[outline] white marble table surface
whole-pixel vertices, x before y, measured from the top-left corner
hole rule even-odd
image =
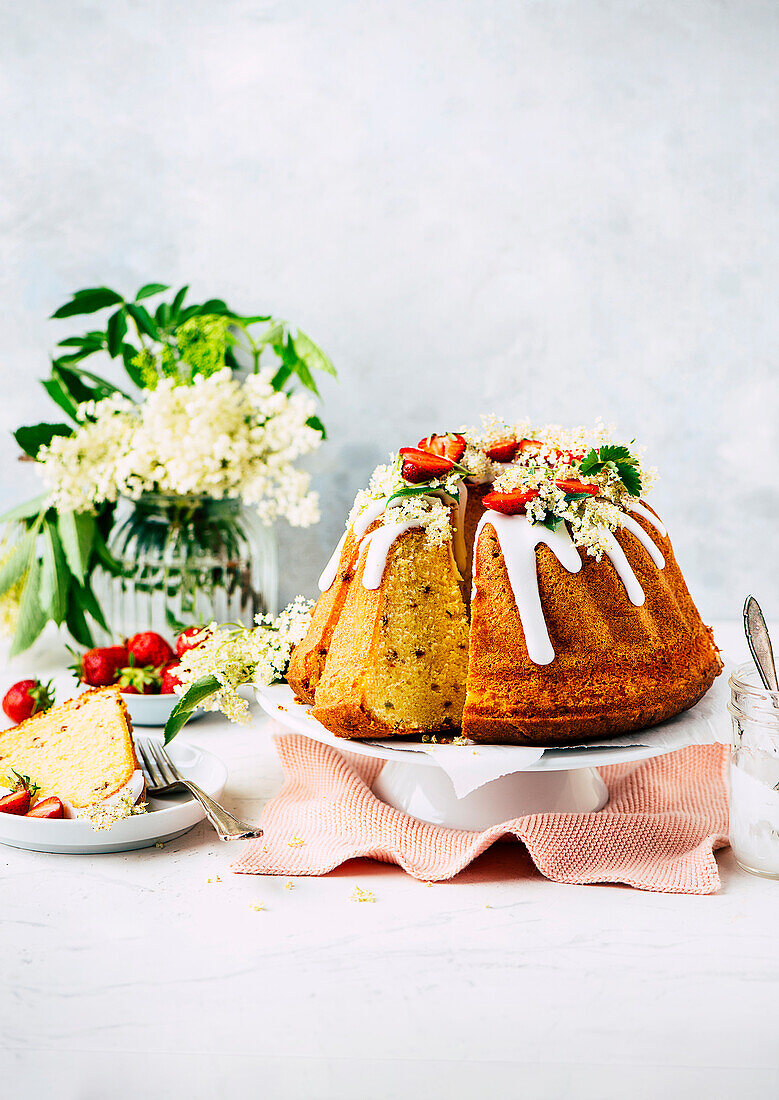
[[[396,868],[360,860],[324,878],[281,878],[232,875],[226,868],[236,849],[219,842],[205,823],[163,849],[102,856],[53,856],[0,847],[0,911],[2,934],[0,1033],[6,1094],[32,1096],[45,1085],[61,1100],[147,1095],[328,1098],[461,1097],[776,1097],[779,1093],[779,884],[740,872],[728,850],[718,856],[723,888],[715,897],[660,895],[620,887],[556,885],[533,874],[519,845],[499,845],[453,882],[426,887]],[[181,735],[224,758],[230,769],[224,802],[240,816],[255,821],[282,781],[268,720],[257,714],[251,727],[236,727],[210,715]],[[58,658],[51,646],[5,667],[3,684]],[[747,655],[736,624],[721,624],[717,637],[733,658]],[[376,893],[374,905],[349,901],[355,884]]]

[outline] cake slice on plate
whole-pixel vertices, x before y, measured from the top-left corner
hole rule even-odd
[[[55,796],[76,813],[92,805],[129,796],[132,803],[143,800],[145,785],[133,744],[131,723],[120,691],[112,686],[90,690],[58,706],[35,715],[10,729],[0,732],[0,776],[26,775],[37,785],[36,802]]]

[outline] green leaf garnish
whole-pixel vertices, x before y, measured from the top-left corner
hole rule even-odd
[[[164,739],[165,744],[169,743],[183,727],[200,704],[220,689],[221,685],[216,676],[209,675],[200,678],[191,685],[175,706],[171,712],[165,726]]]
[[[640,496],[642,488],[641,477],[637,458],[633,456],[627,447],[623,445],[606,445],[596,450],[592,448],[585,456],[580,465],[580,472],[585,475],[595,475],[607,469],[616,475],[622,482],[627,492],[634,497]]]

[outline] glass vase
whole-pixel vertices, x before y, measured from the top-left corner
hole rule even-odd
[[[256,514],[234,499],[217,500],[203,496],[182,496],[147,494],[134,501],[122,500],[117,510],[117,518],[107,545],[122,570],[118,577],[103,574],[97,594],[112,633],[124,637],[149,629],[170,637],[177,625],[235,622],[252,625],[257,614],[277,614],[278,567],[275,532],[261,523]]]

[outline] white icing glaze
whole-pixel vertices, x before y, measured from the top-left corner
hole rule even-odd
[[[626,514],[623,518],[623,528],[633,534],[647,551],[658,569],[663,569],[665,564],[665,560],[663,555],[653,540],[639,523],[631,517]]]
[[[476,543],[485,524],[492,524],[501,547],[508,576],[522,626],[530,660],[539,665],[551,664],[555,655],[548,632],[540,599],[535,549],[540,544],[546,544],[569,573],[579,572],[583,564],[564,523],[555,533],[538,524],[532,525],[525,515],[509,516],[490,510],[481,519],[476,534]]]
[[[636,606],[642,606],[645,601],[645,594],[623,551],[612,532],[604,530],[601,535],[608,544],[608,548],[605,552],[611,561],[624,586],[631,603]]]
[[[631,511],[633,511],[644,518],[658,530],[659,534],[663,537],[667,536],[666,528],[657,516],[641,502],[636,500],[631,500],[629,507]]]
[[[373,501],[370,501],[363,511],[356,517],[352,525],[352,529],[354,537],[357,541],[361,540],[367,531],[368,527],[383,514],[386,509],[389,500],[386,496]]]
[[[331,587],[336,578],[341,555],[347,536],[348,532],[344,531],[332,554],[319,578],[318,585],[320,592],[325,592]]]
[[[367,553],[366,561],[362,581],[364,588],[374,590],[380,586],[385,568],[390,547],[399,536],[410,530],[422,526],[418,521],[413,520],[394,524],[386,524],[378,528],[360,543],[360,554]]]

